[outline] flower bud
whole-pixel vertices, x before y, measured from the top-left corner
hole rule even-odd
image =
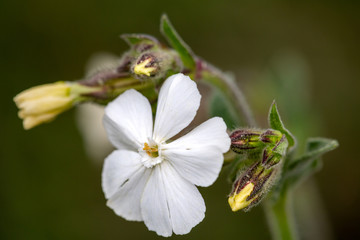
[[[157,59],[154,54],[151,54],[148,53],[141,55],[139,59],[137,60],[135,66],[134,64],[133,70],[136,75],[140,76],[144,75],[150,77],[151,75],[155,75],[159,70],[159,63]]]
[[[135,60],[131,69],[135,77],[141,80],[152,79],[156,79],[165,78],[167,73],[170,71],[177,72],[181,70],[182,66],[181,62],[179,58],[175,52],[170,50],[161,49],[154,51],[149,51],[142,54]]]
[[[80,93],[83,93],[88,91],[86,87],[75,84],[63,82],[58,82],[50,84],[46,84],[30,88],[20,93],[14,97],[14,101],[19,109],[18,115],[23,121],[23,125],[25,130],[30,129],[34,127],[43,123],[52,121],[59,114],[70,108],[75,102]]]
[[[271,129],[268,129],[262,133],[261,136],[261,141],[265,143],[275,144],[278,143],[283,136],[283,134],[279,131]]]
[[[277,142],[268,145],[264,150],[262,160],[262,164],[268,166],[266,167],[270,167],[275,165],[279,163],[286,152],[286,150],[288,146],[288,142],[285,135],[281,133],[281,138],[277,138]]]
[[[246,211],[260,202],[279,177],[282,166],[282,162],[281,161],[286,152],[288,144],[286,138],[286,136],[279,131],[271,129],[263,130],[254,130],[243,129],[234,131],[230,136],[231,140],[231,149],[235,152],[241,154],[246,154],[243,160],[245,162],[249,162],[246,167],[241,168],[238,173],[228,200],[230,206],[233,211],[237,211],[243,209]],[[255,154],[249,155],[249,153],[257,153]]]
[[[277,168],[270,168],[268,169],[259,162],[257,162],[247,170],[240,173],[238,177],[235,181],[233,185],[233,189],[229,195],[228,202],[233,212],[243,209],[246,211],[260,202],[272,185],[277,178]]]
[[[245,153],[259,149],[264,146],[264,144],[261,140],[261,131],[248,129],[241,129],[235,131],[230,135],[231,141],[231,149],[235,152],[240,154]]]

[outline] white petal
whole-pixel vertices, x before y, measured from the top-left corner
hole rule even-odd
[[[121,149],[137,150],[138,148],[143,146],[144,142],[147,142],[152,135],[152,113],[149,101],[141,94],[135,90],[132,89],[125,92],[113,101],[107,105],[103,122],[111,142],[116,148]]]
[[[226,126],[222,118],[216,117],[208,120],[200,125],[184,136],[170,143],[163,146],[162,153],[163,156],[170,161],[179,174],[192,183],[199,186],[209,186],[217,179],[223,163],[223,153],[229,150],[230,144],[230,139],[226,131]]]
[[[123,150],[119,151],[114,151],[105,161],[102,177],[102,185],[106,198],[109,198],[107,205],[114,210],[116,214],[130,221],[142,221],[142,217],[140,207],[140,202],[142,194],[151,171],[142,166],[140,155],[134,152]]]
[[[223,153],[228,151],[230,147],[231,141],[229,136],[226,131],[227,127],[225,123],[222,118],[218,117],[214,117],[209,119],[201,124],[185,135],[170,143],[165,145],[168,148],[186,148],[209,147],[214,147],[218,149]]]
[[[129,179],[130,175],[131,176],[142,167],[141,161],[141,157],[138,153],[126,150],[116,150],[111,153],[105,160],[103,169],[102,174],[102,187],[106,198],[108,199],[116,192],[117,192],[122,184]]]
[[[179,174],[192,183],[196,185],[206,187],[212,185],[217,178],[220,172],[222,166],[223,160],[223,154],[217,150],[212,149],[200,148],[196,148],[189,151],[176,149],[170,151],[166,153],[166,157],[172,164]]]
[[[164,83],[160,91],[154,129],[154,140],[158,142],[162,142],[174,136],[187,126],[188,126],[195,116],[200,104],[201,96],[196,86],[196,83],[189,78],[189,77],[179,73],[168,78]]]
[[[143,220],[145,224],[149,230],[154,231],[159,235],[167,237],[172,235],[172,231],[170,219],[170,215],[168,209],[165,188],[164,182],[165,180],[161,172],[161,164],[156,166],[155,166],[145,188],[141,201],[141,209]]]
[[[163,175],[165,180],[165,185],[169,210],[170,214],[173,231],[176,234],[187,234],[195,226],[202,221],[205,215],[205,204],[203,199],[197,188],[192,184],[180,176],[171,165],[171,164],[165,161],[161,166]]]
[[[153,173],[145,189],[142,200],[141,205],[144,222],[149,229],[155,231],[162,236],[171,236],[172,231],[176,234],[187,234],[192,228],[203,220],[205,211],[205,205],[201,195],[195,186],[180,176],[170,164],[169,162],[165,161],[161,164],[156,166]]]

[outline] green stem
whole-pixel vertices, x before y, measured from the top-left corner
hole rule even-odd
[[[285,193],[278,198],[276,202],[271,202],[271,198],[265,202],[264,207],[271,233],[274,240],[294,240],[298,239],[295,231],[294,224],[292,203],[292,199],[289,195]]]
[[[244,95],[234,80],[228,75],[224,73],[212,66],[204,62],[200,62],[201,68],[200,74],[202,80],[209,83],[215,87],[223,93],[227,98],[232,107],[234,114],[240,119],[244,119],[246,124],[250,127],[255,127],[256,123],[250,108],[248,104]]]

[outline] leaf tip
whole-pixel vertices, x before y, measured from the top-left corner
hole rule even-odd
[[[339,142],[337,140],[333,139],[331,143],[332,149],[335,149],[339,147]]]
[[[163,34],[164,32],[164,25],[169,25],[171,24],[169,20],[168,15],[165,13],[164,12],[161,16],[160,23],[160,30]]]
[[[278,110],[277,105],[275,100],[273,100],[269,112],[268,119],[270,127],[281,132],[285,134],[289,144],[288,148],[291,149],[293,149],[296,145],[296,141],[295,137],[291,134],[289,130],[286,129],[282,121]]]
[[[270,112],[273,113],[277,113],[278,112],[277,107],[277,106],[275,98],[272,102],[270,109]]]
[[[166,13],[163,13],[161,16],[161,22],[166,21],[168,21],[168,17]]]

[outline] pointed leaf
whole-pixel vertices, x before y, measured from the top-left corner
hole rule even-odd
[[[283,133],[286,137],[288,141],[288,149],[291,149],[296,143],[296,141],[294,137],[290,132],[291,131],[287,130],[283,124],[278,111],[276,104],[276,102],[274,101],[271,106],[269,113],[269,124],[271,128],[279,131]]]
[[[150,50],[154,51],[160,47],[160,45],[159,41],[155,38],[149,35],[143,34],[122,34],[120,37],[130,46],[132,51],[131,53],[137,58],[138,54]]]
[[[324,138],[310,138],[307,140],[306,151],[304,155],[303,155],[299,158],[295,160],[289,165],[288,169],[291,170],[302,168],[300,167],[311,160],[318,158],[325,153],[330,151],[338,147],[338,143],[336,140]]]
[[[338,142],[335,140],[323,138],[309,138],[307,142],[306,150],[305,154],[291,163],[289,165],[286,171],[284,176],[285,180],[288,184],[296,184],[307,176],[309,176],[321,168],[322,165],[321,156],[326,153],[338,147]]]
[[[131,46],[142,43],[149,44],[157,44],[159,43],[157,39],[149,35],[143,34],[122,34],[120,37],[125,41]]]
[[[190,69],[191,70],[195,68],[195,64],[194,55],[191,49],[182,39],[176,31],[174,27],[172,25],[167,16],[167,15],[164,14],[161,18],[161,24],[160,28],[161,32],[167,40],[171,46],[173,48],[177,51],[185,67]]]

